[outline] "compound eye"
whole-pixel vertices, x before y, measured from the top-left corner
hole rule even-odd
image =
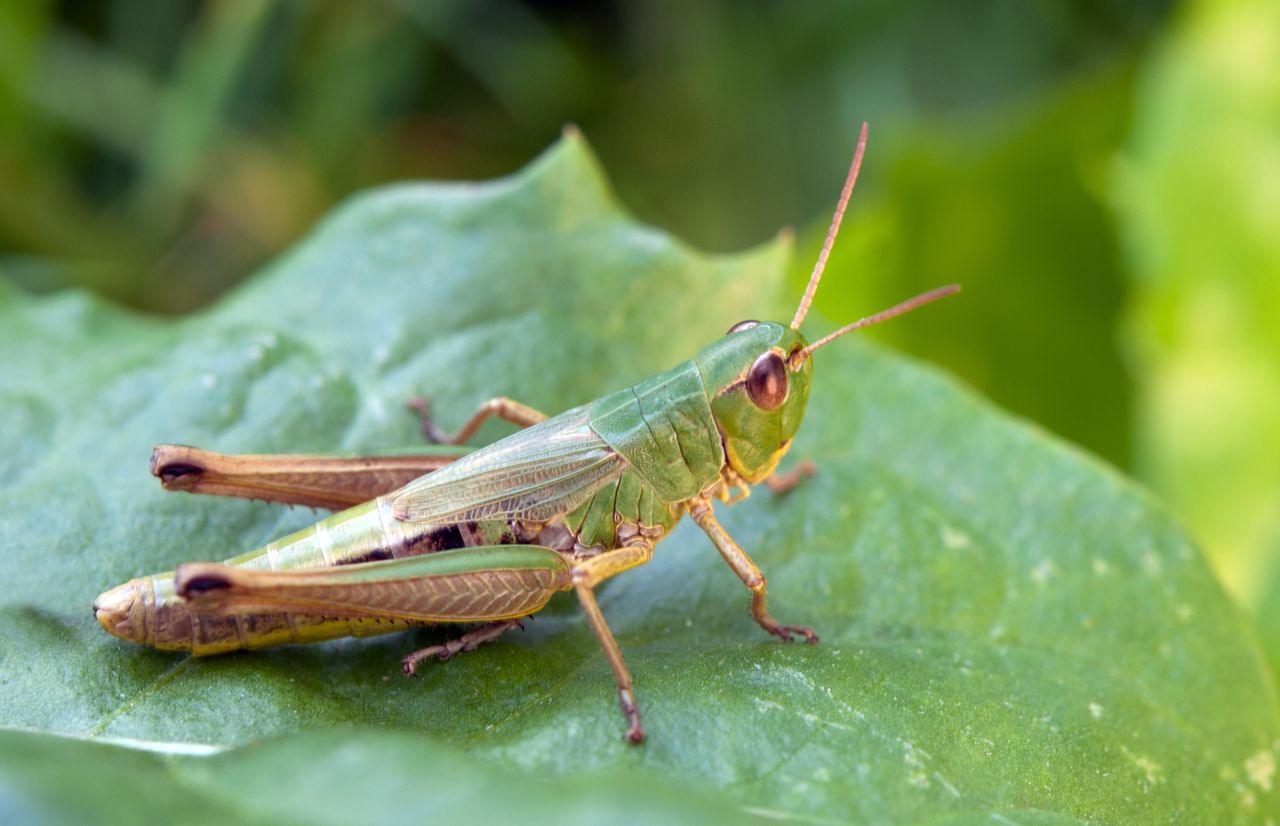
[[[746,384],[747,393],[754,404],[762,410],[774,410],[785,401],[788,391],[788,384],[785,364],[781,356],[773,351],[768,351],[759,357],[752,365],[747,375]]]
[[[759,322],[756,320],[745,320],[737,323],[730,327],[727,332],[726,335],[735,333],[756,326]]]

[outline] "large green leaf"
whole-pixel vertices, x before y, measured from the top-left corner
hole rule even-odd
[[[650,565],[606,585],[600,600],[634,673],[651,740],[642,749],[625,745],[608,669],[572,598],[557,600],[522,633],[407,681],[398,672],[398,656],[442,631],[198,660],[131,647],[102,633],[88,609],[97,591],[180,560],[227,557],[308,522],[310,513],[163,493],[145,469],[151,443],[182,440],[225,451],[358,450],[413,442],[414,426],[401,401],[425,391],[444,422],[458,421],[486,396],[504,393],[549,411],[580,403],[680,360],[740,317],[786,317],[796,296],[778,296],[788,251],[777,243],[738,257],[708,259],[629,221],[614,204],[584,144],[572,135],[521,175],[487,185],[391,187],[350,203],[284,260],[208,312],[173,324],[129,316],[77,293],[39,299],[0,291],[2,482],[4,725],[91,739],[145,741],[164,751],[232,747],[216,757],[153,757],[29,733],[0,737],[0,763],[11,810],[72,818],[99,787],[154,791],[145,804],[171,813],[184,793],[209,805],[219,819],[270,820],[284,801],[367,782],[387,800],[370,818],[429,812],[433,798],[464,786],[486,811],[508,812],[530,788],[508,780],[513,769],[550,781],[558,800],[631,783],[637,812],[703,811],[691,785],[741,811],[810,822],[998,817],[1025,822],[1246,820],[1277,812],[1273,786],[1278,704],[1249,631],[1169,513],[1113,471],[1004,416],[939,374],[854,340],[821,351],[809,420],[792,453],[820,461],[820,474],[786,497],[762,493],[722,514],[724,523],[768,572],[775,615],[822,631],[821,646],[782,645],[765,637],[747,615],[745,593],[694,526],[682,524]],[[387,751],[425,768],[416,789],[388,765]],[[70,771],[87,778],[64,806],[50,795]],[[135,769],[159,785],[127,781]]]
[[[0,731],[0,821],[7,823],[54,822],[72,824],[109,822],[311,824],[395,823],[507,823],[585,826],[613,821],[635,824],[765,823],[761,814],[729,812],[706,794],[657,780],[637,784],[623,774],[546,779],[491,765],[414,734],[340,729],[296,735],[213,755],[164,753],[22,732]]]

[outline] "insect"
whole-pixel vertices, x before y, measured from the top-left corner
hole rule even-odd
[[[401,663],[409,676],[429,657],[445,659],[494,639],[546,605],[554,592],[574,590],[612,670],[631,742],[645,739],[630,673],[594,596],[600,582],[650,560],[655,546],[685,514],[692,518],[751,593],[751,616],[770,635],[819,642],[811,628],[781,624],[766,607],[766,577],[716,519],[713,502],[739,502],[760,481],[779,491],[795,484],[799,474],[775,475],[806,413],[815,352],[835,339],[958,291],[955,284],[930,291],[808,343],[798,330],[810,307],[858,174],[868,137],[865,123],[821,253],[790,325],[744,320],[689,360],[657,376],[551,418],[506,398],[489,400],[452,436],[440,432],[422,408],[423,429],[435,442],[461,444],[491,415],[524,428],[475,452],[342,459],[318,456],[226,456],[179,446],[160,446],[153,455],[152,470],[168,489],[254,498],[340,510],[317,524],[223,563],[186,562],[172,572],[137,578],[100,595],[92,607],[107,632],[136,643],[199,655],[393,631],[433,623],[479,623],[455,639],[411,653]]]

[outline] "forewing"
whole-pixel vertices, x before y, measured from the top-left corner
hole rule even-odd
[[[444,524],[506,519],[541,522],[572,510],[587,501],[601,485],[621,475],[626,461],[609,447],[588,425],[589,414],[586,408],[578,408],[521,431],[408,484],[397,494],[392,494],[392,509],[398,520]]]

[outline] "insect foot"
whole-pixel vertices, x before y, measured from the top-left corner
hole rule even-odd
[[[421,432],[429,442],[439,444],[447,442],[449,437],[441,432],[434,423],[431,417],[429,400],[421,395],[412,397],[406,402],[406,406],[418,416]]]
[[[788,642],[792,642],[792,635],[798,635],[803,637],[806,643],[811,644],[818,644],[820,640],[818,636],[811,628],[803,626],[777,626],[767,629],[773,634]]]
[[[620,704],[629,724],[626,739],[637,745],[643,743],[646,736],[641,724],[638,708],[635,701],[633,692],[628,688],[619,691]]]

